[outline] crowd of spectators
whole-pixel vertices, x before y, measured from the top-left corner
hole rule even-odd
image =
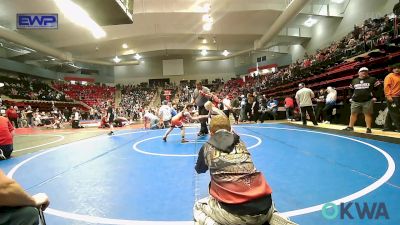
[[[352,57],[377,48],[384,48],[390,45],[390,41],[394,38],[394,19],[389,17],[389,14],[383,17],[374,19],[366,19],[362,25],[355,25],[353,30],[340,40],[335,41],[325,48],[319,49],[313,54],[305,54],[303,61],[299,60],[287,66],[278,69],[276,72],[260,76],[247,76],[244,80],[240,78],[227,81],[224,85],[222,89],[217,95],[222,100],[228,93],[238,93],[239,96],[247,97],[248,93],[259,92],[263,92],[281,85],[297,81],[310,76],[321,73],[330,67],[341,63],[345,59]]]
[[[151,102],[154,98],[156,94],[157,90],[155,87],[150,87],[144,83],[139,85],[126,85],[120,86],[121,90],[121,101],[119,105],[118,113],[123,116],[130,119],[135,120],[141,119],[143,115],[144,108],[149,106]]]
[[[276,72],[262,76],[248,77],[244,83],[241,79],[227,81],[224,87],[223,95],[228,92],[234,92],[241,93],[245,95],[251,90],[262,91],[299,80],[313,75],[322,73],[325,69],[343,62],[343,60],[377,48],[386,48],[390,43],[394,36],[394,20],[387,15],[383,17],[365,20],[362,25],[355,25],[353,30],[340,40],[335,41],[325,48],[316,50],[315,54],[305,54],[303,60],[298,60],[288,66],[281,68]]]
[[[14,99],[40,100],[47,101],[71,101],[69,97],[64,94],[53,89],[47,84],[42,81],[43,80],[33,78],[33,77],[18,75],[20,76],[13,76],[1,77],[2,82],[4,83],[4,87],[1,90],[2,94]]]
[[[67,122],[70,121],[71,115],[71,110],[65,107],[65,109],[59,109],[53,105],[50,111],[40,111],[39,108],[33,108],[29,105],[23,106],[19,106],[11,104],[5,105],[0,105],[0,108],[4,115],[6,115],[11,122],[15,128],[43,127],[42,126],[50,128],[61,128],[63,122]]]

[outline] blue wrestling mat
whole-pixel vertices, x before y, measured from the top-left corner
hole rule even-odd
[[[42,192],[47,193],[51,200],[51,207],[45,211],[48,224],[66,225],[79,224],[192,224],[192,209],[195,199],[206,197],[209,179],[209,174],[195,175],[194,169],[197,153],[208,137],[196,138],[197,128],[186,128],[188,143],[180,144],[180,130],[175,128],[165,144],[161,139],[166,130],[145,131],[141,130],[119,131],[113,136],[104,135],[79,141],[5,161],[0,161],[0,168],[20,183],[32,194]],[[278,124],[266,125],[239,125],[234,128],[248,146],[257,169],[263,172],[273,190],[273,199],[278,210],[299,224],[310,225],[338,224],[389,225],[400,224],[400,173],[395,170],[395,164],[400,161],[400,145],[366,139],[327,133]],[[342,203],[354,202],[348,211],[353,216],[353,220],[346,215],[341,219],[341,212],[334,219],[327,219],[321,212],[322,205],[329,202]],[[372,219],[361,218],[357,211],[356,203],[363,206],[364,202],[371,209],[376,202]],[[377,214],[379,206],[381,212],[384,205],[388,217]]]

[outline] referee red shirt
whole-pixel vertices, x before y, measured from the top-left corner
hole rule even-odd
[[[11,133],[14,129],[13,125],[11,123],[6,117],[0,116],[0,146],[3,145],[8,145],[13,144],[13,137]]]

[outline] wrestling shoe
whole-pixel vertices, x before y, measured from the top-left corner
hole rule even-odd
[[[202,132],[198,132],[197,135],[197,136],[201,137],[206,135]]]
[[[342,130],[344,131],[354,131],[354,128],[352,127],[347,127]]]
[[[3,153],[3,150],[0,149],[0,160],[6,160],[6,158]]]

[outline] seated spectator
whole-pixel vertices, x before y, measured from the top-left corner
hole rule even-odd
[[[273,118],[273,120],[276,120],[277,116],[278,106],[278,101],[276,100],[272,97],[271,96],[267,104],[267,115]]]
[[[28,127],[28,120],[27,115],[25,110],[22,110],[21,113],[20,124],[22,128],[24,128]]]
[[[0,160],[10,159],[13,149],[13,138],[15,131],[13,126],[9,120],[5,117],[1,115],[0,116]]]
[[[195,224],[241,224],[256,225],[265,223],[270,219],[273,212],[273,204],[271,195],[272,190],[266,181],[262,173],[256,170],[245,144],[241,141],[239,136],[231,132],[231,127],[228,117],[219,115],[212,118],[210,125],[211,136],[209,141],[202,146],[199,152],[195,169],[197,173],[204,173],[209,169],[212,178],[209,187],[210,196],[197,201],[194,206],[194,218]],[[238,161],[237,159],[243,159]]]
[[[46,194],[43,193],[32,196],[25,192],[21,186],[15,181],[9,178],[0,170],[0,224],[11,225],[39,225],[39,210],[45,210],[48,206],[50,202]]]

